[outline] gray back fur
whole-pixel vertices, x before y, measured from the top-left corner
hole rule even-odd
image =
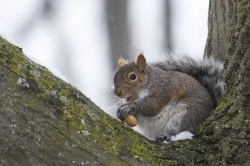
[[[199,81],[207,90],[211,96],[215,106],[217,103],[223,92],[224,88],[224,83],[222,79],[222,75],[224,71],[223,64],[223,63],[213,58],[204,57],[204,59],[199,61],[197,61],[187,56],[180,56],[182,57],[170,55],[172,56],[165,57],[167,58],[163,61],[157,63],[151,64],[154,66],[166,71],[176,71],[183,72],[189,75],[190,75]]]

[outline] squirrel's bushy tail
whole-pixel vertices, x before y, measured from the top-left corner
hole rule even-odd
[[[166,58],[163,62],[153,64],[153,66],[159,67],[160,69],[168,71],[178,71],[183,72],[197,79],[207,90],[211,96],[214,103],[216,105],[223,92],[224,88],[224,83],[222,79],[222,75],[224,71],[223,63],[213,58],[206,57],[205,56],[203,60],[197,61],[187,56],[180,56],[182,57],[172,55],[167,57]]]

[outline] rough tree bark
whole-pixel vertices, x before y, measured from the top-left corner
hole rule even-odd
[[[206,154],[206,158],[210,161],[211,165],[217,164],[226,165],[233,164],[238,165],[245,163],[246,165],[250,165],[250,149],[249,145],[250,135],[250,87],[249,89],[250,81],[250,1],[246,0],[220,0],[222,1],[210,0],[209,19],[209,31],[205,53],[210,56],[214,56],[224,61],[226,70],[224,76],[225,84],[225,94],[220,103],[205,124],[206,128],[201,135],[207,136],[208,148]]]
[[[9,43],[0,36],[0,165],[231,165],[250,165],[249,138],[249,122],[250,92],[249,88],[250,78],[250,32],[249,28],[250,22],[250,1],[219,1],[211,0],[209,16],[209,32],[206,53],[210,55],[218,55],[224,58],[226,65],[225,80],[226,84],[225,93],[218,106],[211,114],[207,121],[203,123],[197,132],[195,138],[191,140],[178,141],[167,144],[156,143],[147,139],[129,128],[124,126],[105,113],[75,88],[54,76],[45,68],[31,61],[23,54],[21,49]]]

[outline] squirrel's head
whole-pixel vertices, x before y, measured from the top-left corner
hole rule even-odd
[[[126,101],[132,101],[139,98],[139,94],[140,92],[145,86],[147,82],[147,75],[149,71],[149,67],[146,62],[146,60],[143,54],[142,53],[137,56],[137,58],[135,62],[128,63],[123,58],[119,59],[118,64],[119,69],[115,75],[114,79],[115,93],[118,97],[126,99]]]

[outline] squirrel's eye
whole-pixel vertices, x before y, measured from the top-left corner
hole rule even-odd
[[[134,74],[130,74],[129,79],[131,80],[135,80],[136,79],[136,75]]]

